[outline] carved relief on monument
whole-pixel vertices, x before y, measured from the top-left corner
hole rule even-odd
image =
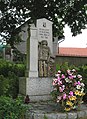
[[[38,49],[38,69],[39,77],[46,77],[50,76],[50,72],[51,72],[53,66],[52,66],[54,62],[52,58],[51,59],[51,55],[50,48],[48,46],[48,42],[46,40],[42,40],[44,41],[39,42]]]

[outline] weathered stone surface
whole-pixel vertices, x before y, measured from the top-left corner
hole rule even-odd
[[[57,119],[66,119],[67,116],[66,113],[57,113]]]
[[[51,101],[47,101],[49,102],[41,102],[35,103],[31,103],[32,105],[31,104],[31,109],[29,110],[29,114],[31,114],[26,116],[30,118],[25,118],[28,119],[47,119],[45,118],[50,119],[75,119],[80,118],[78,119],[82,118],[80,119],[86,119],[87,115],[87,106],[83,104],[81,107],[81,110],[80,108],[81,111],[76,111],[66,112],[68,113],[64,112],[64,113],[60,111],[58,105],[57,105],[53,102]]]
[[[25,95],[26,93],[26,78],[24,77],[20,77],[19,80],[19,94]]]
[[[26,94],[28,94],[30,98],[30,101],[38,101],[39,102],[40,100],[44,100],[42,101],[46,100],[50,100],[52,98],[50,94],[52,90],[52,78],[27,78],[26,83]]]
[[[44,114],[34,114],[34,119],[44,119]]]
[[[77,112],[78,118],[85,117],[85,112],[83,111],[79,111]]]
[[[68,119],[77,119],[77,113],[75,113],[71,112],[73,113],[68,113],[67,115]]]
[[[87,117],[87,110],[83,111],[85,112],[85,116]]]
[[[49,114],[44,115],[48,118],[46,119],[57,119],[57,114],[53,113]]]

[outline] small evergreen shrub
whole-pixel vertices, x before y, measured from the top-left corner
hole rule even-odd
[[[11,97],[1,96],[0,99],[0,119],[24,119],[25,112],[26,112],[27,108],[24,104],[23,106],[23,99],[22,101],[21,97],[16,98],[18,99],[13,100]]]
[[[2,95],[11,96],[12,98],[16,98],[19,92],[19,82],[18,78],[14,73],[10,72],[9,71],[8,77],[4,77],[3,75],[0,75],[0,97]]]
[[[14,72],[17,76],[21,77],[25,76],[25,71],[26,67],[25,64],[20,63],[22,64],[17,64],[12,62],[1,59],[0,60],[0,75],[2,75],[6,77],[8,77],[9,71],[12,72]]]

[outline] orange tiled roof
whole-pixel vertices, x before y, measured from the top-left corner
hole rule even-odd
[[[87,48],[74,48],[64,47],[60,47],[59,50],[59,54],[57,55],[70,56],[82,56],[87,57]]]

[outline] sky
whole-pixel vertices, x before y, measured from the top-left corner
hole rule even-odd
[[[58,45],[61,47],[69,47],[82,48],[87,48],[87,29],[83,30],[82,29],[82,34],[77,35],[76,37],[72,37],[72,34],[69,27],[67,25],[64,29],[65,33],[64,31],[65,39],[65,40]]]

